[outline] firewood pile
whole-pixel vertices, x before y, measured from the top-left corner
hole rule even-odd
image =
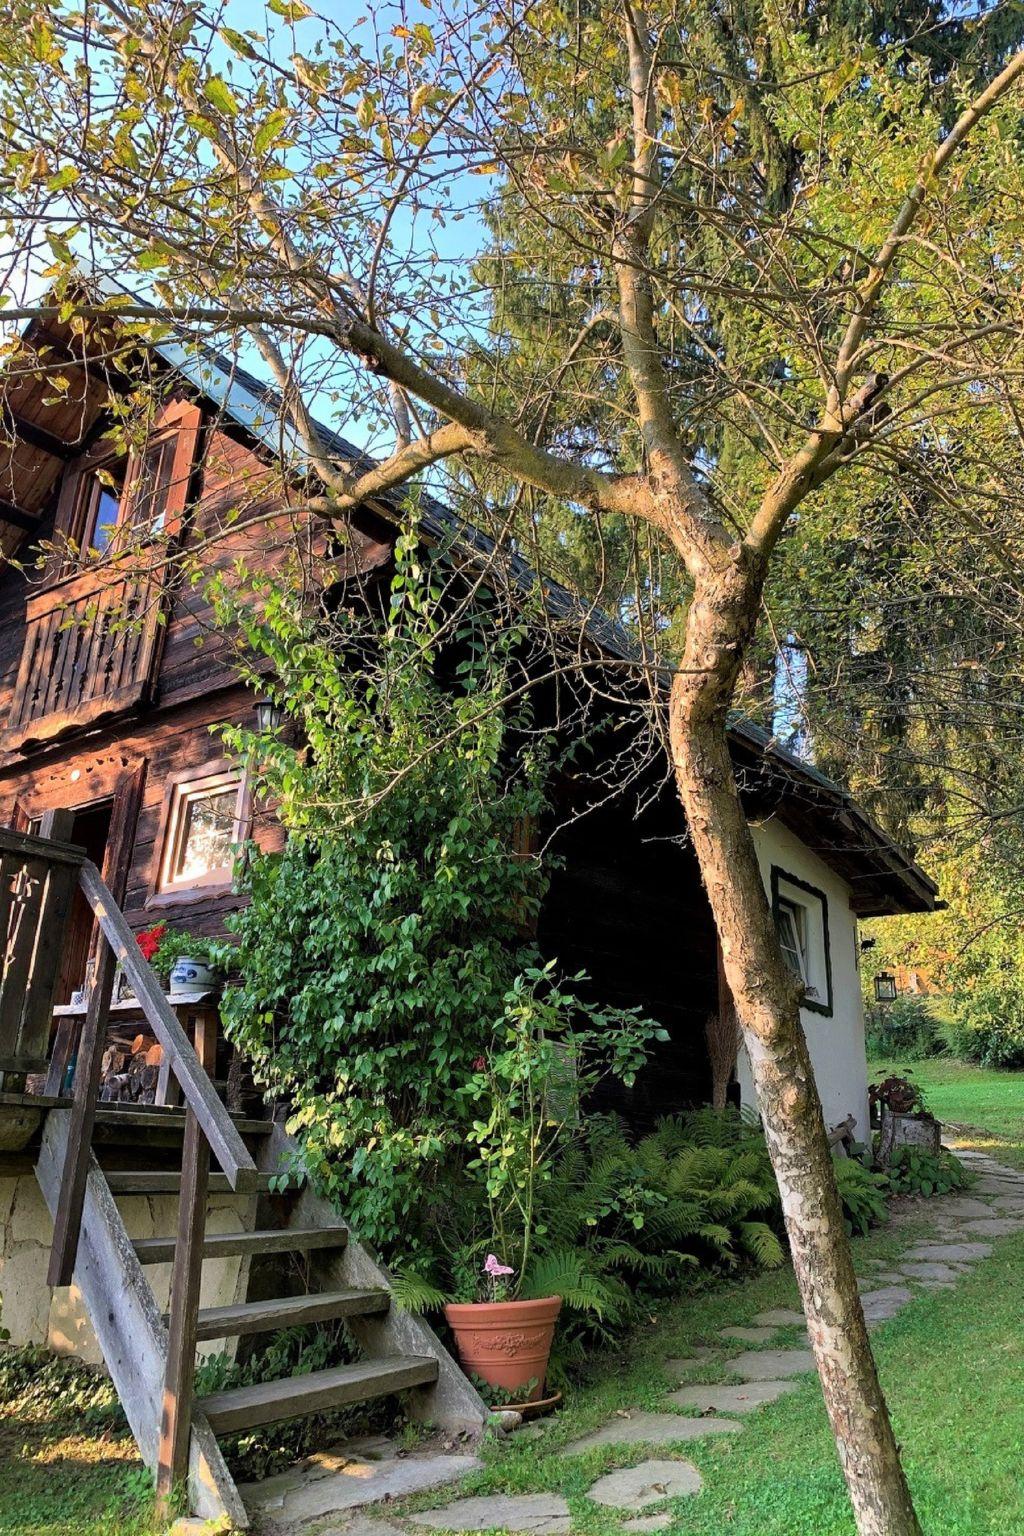
[[[100,1099],[105,1102],[153,1103],[163,1054],[161,1045],[150,1035],[139,1033],[130,1040],[114,1040],[108,1046],[102,1058]]]

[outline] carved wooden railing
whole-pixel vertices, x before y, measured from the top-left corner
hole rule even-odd
[[[0,830],[0,933],[5,939],[3,978],[0,982],[0,1067],[6,1072],[34,1073],[46,1065],[53,997],[62,954],[72,889],[78,884],[100,928],[97,966],[75,1059],[69,1130],[47,1280],[51,1286],[70,1284],[77,1254],[110,1003],[116,967],[119,962],[180,1086],[186,1110],[177,1240],[172,1270],[167,1363],[163,1399],[157,1490],[163,1501],[187,1472],[201,1270],[211,1151],[236,1192],[256,1191],[259,1179],[256,1165],[212,1083],[216,1039],[208,1019],[197,1022],[193,1047],[96,867],[81,850],[59,841]]]
[[[10,719],[0,736],[2,748],[51,739],[67,729],[92,723],[102,716],[131,708],[146,700],[155,677],[161,630],[162,580],[158,574],[122,562],[58,581],[29,597],[26,604],[24,644],[14,692]]]

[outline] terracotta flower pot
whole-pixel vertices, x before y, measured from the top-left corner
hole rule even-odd
[[[555,1325],[562,1303],[561,1296],[494,1303],[448,1304],[444,1313],[454,1334],[460,1363],[467,1374],[478,1376],[490,1385],[513,1392],[535,1382],[527,1401],[542,1397]]]

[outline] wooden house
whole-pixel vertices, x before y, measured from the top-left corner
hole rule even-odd
[[[63,837],[87,849],[135,930],[163,920],[199,933],[216,933],[238,899],[231,886],[233,846],[249,834],[270,846],[281,834],[270,819],[254,822],[245,776],[210,727],[251,720],[254,702],[232,666],[230,639],[214,629],[204,584],[175,584],[173,561],[146,559],[148,529],[192,549],[217,528],[210,564],[274,562],[289,515],[289,485],[280,472],[284,435],[274,397],[239,367],[168,341],[150,360],[161,400],[147,437],[124,452],[110,438],[110,394],[139,382],[104,365],[103,337],[76,338],[56,321],[30,328],[2,400],[10,447],[0,471],[0,539],[8,558],[50,541],[97,554],[69,563],[56,553],[27,574],[10,563],[0,575],[0,825],[34,832],[59,810]],[[562,858],[541,916],[539,942],[571,971],[587,969],[595,989],[611,1001],[640,1004],[666,1025],[672,1038],[633,1095],[632,1111],[643,1119],[706,1098],[711,1088],[703,1032],[707,1015],[722,1006],[713,924],[673,792],[653,793],[640,822],[624,799],[567,822],[557,841]],[[744,720],[735,721],[732,745],[786,951],[807,982],[806,1021],[828,1118],[867,1124],[856,918],[932,907],[935,886],[837,787]],[[396,530],[386,502],[358,509],[346,560],[386,582]],[[85,982],[92,935],[92,915],[79,902],[57,992],[62,1003]],[[629,641],[614,623],[591,615],[587,636],[609,654],[628,655]],[[425,540],[459,533],[445,507],[424,496],[421,515]],[[351,463],[359,452],[330,432],[329,448]],[[572,596],[547,583],[547,600],[568,610]],[[741,1058],[733,1093],[750,1096]]]

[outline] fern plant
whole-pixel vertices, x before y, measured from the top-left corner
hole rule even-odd
[[[607,1116],[584,1117],[575,1136],[564,1140],[535,1190],[534,1237],[518,1294],[525,1299],[559,1294],[563,1302],[556,1367],[595,1341],[612,1341],[661,1299],[679,1294],[700,1270],[733,1270],[742,1264],[771,1269],[783,1261],[781,1209],[761,1130],[738,1115],[698,1111],[662,1121],[653,1132],[636,1140],[618,1118]],[[435,1234],[432,1257],[397,1272],[395,1292],[400,1304],[413,1310],[433,1311],[449,1300],[467,1299],[486,1234],[480,1228],[480,1212],[466,1196],[466,1183],[455,1182],[449,1190],[435,1192],[435,1207],[427,1219]],[[438,1239],[453,1233],[451,1247]]]

